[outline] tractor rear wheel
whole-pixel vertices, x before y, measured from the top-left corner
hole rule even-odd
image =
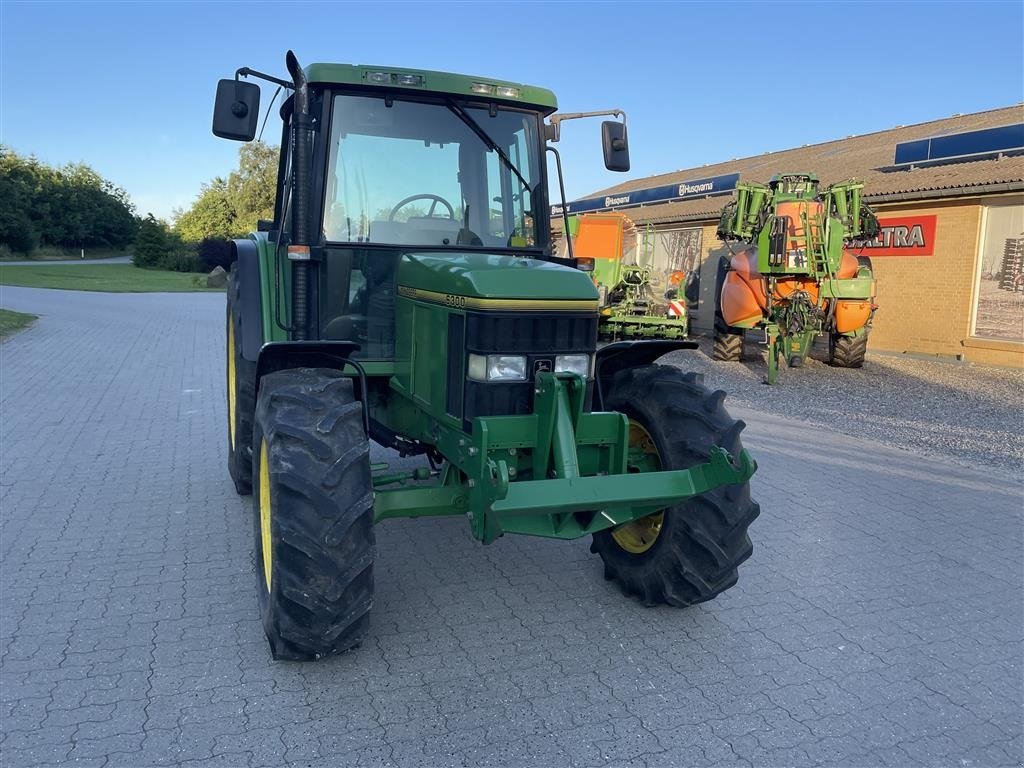
[[[373,591],[373,560],[374,554],[373,501],[368,442],[362,422],[362,404],[354,398],[351,380],[332,370],[303,368],[270,373],[262,379],[256,411],[253,470],[256,489],[253,500],[257,586],[263,624],[274,658],[301,661],[341,652],[357,646],[368,628]]]
[[[744,337],[743,333],[722,332],[716,330],[714,338],[713,349],[713,359],[721,361],[740,361],[743,355]]]
[[[233,263],[228,279],[226,317],[226,373],[228,452],[228,470],[239,495],[249,495],[252,489],[252,437],[255,402],[256,364],[243,358],[241,351],[241,334],[238,304],[239,294],[238,276]]]
[[[855,337],[841,335],[834,333],[830,335],[828,363],[834,367],[851,368],[861,368],[864,362],[867,346],[868,333],[864,333]]]
[[[617,581],[623,590],[648,605],[665,604],[682,607],[709,600],[737,583],[737,567],[749,557],[753,549],[746,530],[761,510],[750,497],[749,482],[718,488],[636,521],[594,534],[591,550],[599,554],[604,563],[606,578]],[[735,458],[741,449],[740,433],[745,423],[732,419],[723,406],[724,392],[707,390],[700,375],[665,366],[652,365],[620,372],[606,401],[608,409],[625,413],[630,421],[630,445],[629,472],[683,469],[707,462],[713,447],[723,447]]]

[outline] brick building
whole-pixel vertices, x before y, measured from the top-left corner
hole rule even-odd
[[[785,172],[817,173],[823,187],[852,177],[865,182],[865,198],[878,215],[884,231],[876,241],[863,245],[863,253],[871,257],[878,283],[878,305],[868,349],[931,355],[1006,366],[1024,367],[1024,107],[1018,106],[970,114],[629,181],[569,204],[569,213],[618,209],[654,238],[689,245],[692,269],[699,267],[699,291],[692,324],[697,332],[709,332],[713,321],[717,260],[729,250],[715,235],[718,217],[738,179],[765,183],[775,174]],[[555,216],[554,226],[561,230],[561,217]]]

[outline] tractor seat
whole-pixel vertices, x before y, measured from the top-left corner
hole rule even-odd
[[[331,340],[358,341],[366,337],[367,324],[365,315],[342,315],[330,320],[324,328],[322,334],[324,339]]]

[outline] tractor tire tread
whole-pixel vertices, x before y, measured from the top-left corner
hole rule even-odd
[[[372,488],[367,437],[363,431],[362,406],[354,398],[351,381],[335,370],[300,368],[269,373],[263,380],[256,410],[254,476],[259,483],[259,445],[266,439],[271,488],[273,567],[269,591],[262,567],[262,545],[258,499],[254,499],[254,521],[258,588],[264,627],[275,659],[306,661],[356,648],[367,630],[373,599],[373,562],[375,555]]]
[[[749,482],[717,488],[667,509],[661,531],[652,548],[641,554],[631,554],[620,548],[608,529],[594,535],[591,549],[602,557],[606,578],[616,581],[624,592],[648,605],[665,604],[682,607],[710,600],[737,582],[738,568],[753,552],[747,529],[760,512],[759,505],[750,497]],[[622,412],[643,425],[657,445],[664,468],[680,469],[707,462],[713,447],[725,448],[734,457],[742,450],[740,437],[744,424],[730,417],[724,406],[724,398],[704,387],[699,381],[670,366],[652,365],[622,371],[616,376],[606,402],[609,409]]]

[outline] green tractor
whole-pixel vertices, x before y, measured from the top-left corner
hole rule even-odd
[[[244,68],[218,85],[212,132],[226,139],[252,141],[259,117],[259,87],[241,77],[260,77],[290,89],[284,105],[275,215],[245,239],[236,240],[226,303],[228,462],[236,490],[252,497],[258,591],[263,624],[275,659],[307,660],[353,648],[366,632],[372,603],[376,522],[399,517],[458,516],[466,519],[473,536],[485,544],[512,533],[567,539],[590,535],[606,575],[645,603],[684,606],[708,600],[736,583],[738,566],[752,553],[747,528],[759,511],[747,484],[756,466],[739,441],[743,424],[724,411],[724,392],[707,390],[698,376],[653,363],[667,352],[697,346],[687,342],[621,342],[597,350],[598,300],[594,283],[572,261],[552,257],[545,157],[558,133],[544,120],[557,110],[553,94],[541,88],[484,78],[400,68],[315,64],[302,69],[289,51],[287,81]],[[607,120],[602,127],[605,163],[612,171],[629,169],[624,124]],[[423,463],[401,471],[371,459],[370,441]]]
[[[872,239],[879,230],[877,218],[860,197],[864,184],[850,181],[819,190],[818,177],[803,172],[775,175],[767,186],[752,182],[738,183],[736,199],[723,209],[717,234],[724,242],[737,241],[750,245],[719,265],[713,357],[719,360],[740,360],[746,329],[763,328],[769,358],[766,383],[772,384],[777,380],[780,357],[791,367],[802,367],[815,337],[823,332],[829,336],[829,364],[838,367],[861,367],[867,347],[867,338],[875,310],[875,282],[870,260],[846,249],[853,239]]]

